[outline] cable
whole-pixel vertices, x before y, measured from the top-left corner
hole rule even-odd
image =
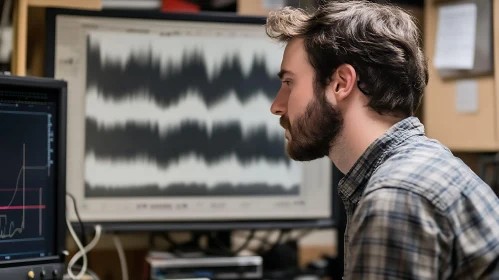
[[[128,280],[128,273],[126,259],[124,251],[120,240],[118,236],[114,235],[113,236],[113,241],[116,247],[120,261],[122,274],[122,280]]]
[[[70,193],[67,192],[66,194],[73,202],[73,207],[77,218],[80,225],[81,231],[81,239],[80,239],[84,247],[85,246],[87,245],[87,242],[85,232],[85,228],[81,218],[79,214],[75,197]]]
[[[68,264],[67,272],[71,279],[79,279],[84,275],[88,264],[87,263],[87,254],[83,253],[83,263],[82,268],[79,274],[75,276],[72,271],[71,267]],[[69,230],[72,236],[80,251],[81,252],[86,252],[85,251],[85,250],[74,230],[69,220],[69,219],[66,218],[66,223]]]
[[[81,251],[81,250],[75,254],[69,262],[68,265],[68,270],[71,270],[72,273],[72,268],[78,260],[80,257],[85,256],[84,263],[86,258],[87,260],[87,264],[82,266],[83,275],[87,271],[88,263],[87,254],[96,246],[100,239],[102,231],[102,227],[100,225],[96,225],[95,228],[96,233],[95,236],[91,242]]]
[[[261,241],[259,248],[255,251],[260,252],[264,252],[267,245],[272,245],[269,240],[271,235],[272,235],[272,231],[270,229],[265,236],[265,237],[259,239],[260,243]]]
[[[71,224],[68,218],[66,218],[66,222],[68,229],[76,244],[79,250],[71,259],[68,264],[67,273],[71,279],[80,279],[86,273],[88,266],[88,260],[87,256],[88,252],[92,250],[100,240],[102,229],[101,225],[96,225],[95,230],[96,234],[92,241],[86,246],[83,245]],[[75,264],[80,258],[83,258],[83,263],[80,272],[75,276],[72,269]],[[71,198],[75,207],[75,211],[78,213],[76,207],[75,198],[70,194],[66,195]],[[78,214],[77,215],[80,222],[81,221]],[[82,223],[79,224],[83,226]]]
[[[172,254],[177,257],[180,257],[182,249],[186,244],[180,244],[174,240],[173,239],[168,232],[163,232],[158,235],[161,237],[166,241],[168,242],[169,246],[168,250],[171,251]]]
[[[174,248],[176,248],[180,247],[178,242],[174,241],[173,239],[168,232],[162,232],[161,235],[169,244],[171,246]]]
[[[305,237],[314,231],[315,230],[309,229],[305,229],[307,230],[304,230],[292,239],[295,241],[298,241],[303,238]]]
[[[269,236],[271,236],[267,233],[265,237],[260,237],[255,235],[252,239],[258,241],[259,243],[258,247],[253,249],[250,249],[254,252],[259,254],[260,253],[265,251],[265,248],[270,246],[273,245],[269,240]],[[250,248],[249,245],[248,248]],[[270,233],[271,235],[271,232]]]
[[[233,254],[237,256],[240,253],[247,248],[248,248],[249,245],[254,238],[255,234],[255,230],[251,230],[250,234],[248,236],[245,241],[240,247],[235,250]]]
[[[287,235],[288,231],[289,230],[279,230],[279,235],[276,241],[275,241],[273,245],[268,251],[272,251],[276,249],[281,243],[282,240],[286,233]]]

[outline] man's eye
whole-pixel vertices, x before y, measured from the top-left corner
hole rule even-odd
[[[283,83],[289,86],[291,81],[283,81]]]

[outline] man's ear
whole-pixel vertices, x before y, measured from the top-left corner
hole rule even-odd
[[[327,88],[326,92],[328,101],[336,105],[336,103],[341,101],[348,97],[353,90],[355,89],[357,81],[357,77],[355,69],[351,65],[347,64],[341,64],[336,70],[333,74],[331,78],[331,82]]]

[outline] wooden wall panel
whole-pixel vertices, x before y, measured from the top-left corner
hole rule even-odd
[[[478,77],[474,77],[478,82],[478,92],[479,108],[477,113],[458,113],[455,108],[456,98],[455,99],[456,79],[442,79],[439,75],[438,71],[433,66],[437,28],[438,12],[438,6],[441,2],[435,3],[434,0],[425,0],[425,52],[428,58],[430,80],[425,93],[424,100],[424,109],[423,111],[427,135],[438,140],[451,149],[455,151],[491,151],[496,150],[498,146],[497,139],[497,125],[495,83],[493,75]]]

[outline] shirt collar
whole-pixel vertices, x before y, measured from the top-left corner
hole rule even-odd
[[[339,194],[344,202],[354,204],[358,203],[361,197],[366,185],[374,171],[384,162],[386,153],[409,138],[415,135],[424,135],[424,127],[417,117],[408,117],[395,124],[380,137],[373,142],[364,152],[349,171],[345,175],[339,183],[338,188]]]

